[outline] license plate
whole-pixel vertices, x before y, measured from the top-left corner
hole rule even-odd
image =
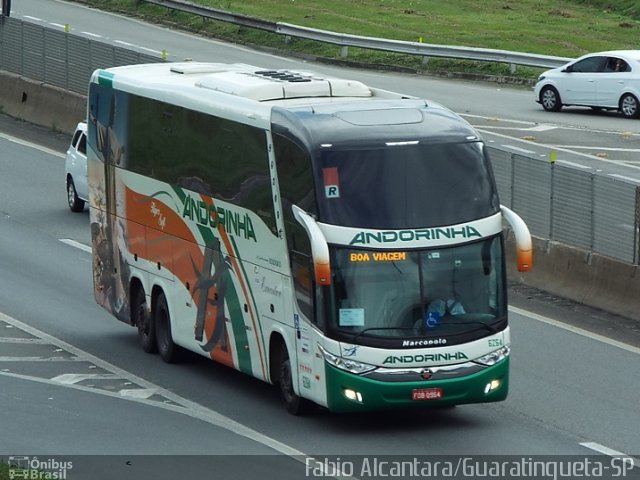
[[[433,400],[442,398],[442,388],[422,388],[418,389],[412,389],[412,400]]]

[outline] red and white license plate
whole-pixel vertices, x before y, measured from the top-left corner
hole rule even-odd
[[[442,388],[421,388],[417,389],[412,389],[412,400],[433,400],[442,398]]]

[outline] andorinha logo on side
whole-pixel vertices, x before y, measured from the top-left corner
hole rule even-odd
[[[250,217],[248,213],[241,213],[220,207],[216,207],[213,203],[209,204],[200,199],[196,199],[188,195],[185,200],[182,217],[187,218],[203,226],[217,229],[220,225],[228,233],[249,240],[257,241],[255,231]]]

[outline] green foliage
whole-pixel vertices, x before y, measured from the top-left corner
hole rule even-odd
[[[640,20],[640,0],[572,0],[576,3],[602,10],[606,12],[613,12],[636,20]]]

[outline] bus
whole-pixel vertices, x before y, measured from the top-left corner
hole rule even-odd
[[[464,119],[435,102],[371,87],[361,82],[300,70],[268,69],[242,64],[181,62],[134,65],[95,70],[90,81],[87,107],[89,196],[95,300],[117,319],[136,327],[142,349],[173,363],[189,350],[279,387],[287,411],[300,415],[320,406],[337,413],[410,407],[425,408],[500,401],[507,398],[510,344],[508,323],[505,236],[513,234],[517,270],[526,271],[531,267],[531,236],[521,217],[500,204],[490,160],[480,135]]]

